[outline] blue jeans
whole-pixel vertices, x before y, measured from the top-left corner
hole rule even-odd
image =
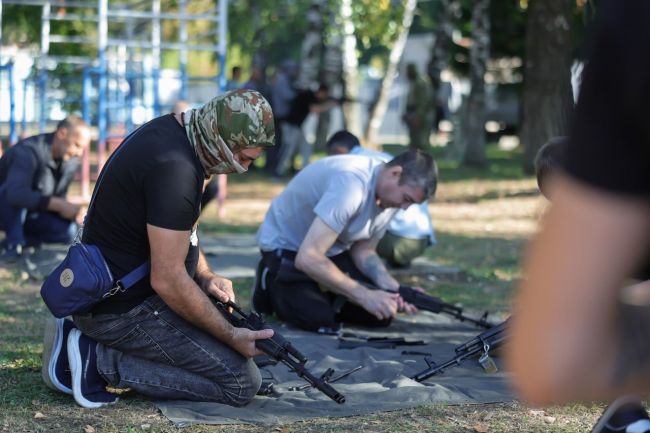
[[[18,245],[48,243],[70,243],[74,237],[76,230],[76,224],[59,216],[57,213],[47,211],[37,212],[28,212],[27,209],[14,207],[7,202],[5,190],[4,186],[0,186],[0,229],[5,231],[6,239],[7,244],[13,246]]]
[[[146,299],[143,303],[124,314],[76,315],[73,320],[83,334],[100,343],[97,347],[97,368],[101,375],[113,386],[120,388],[129,387],[144,395],[157,398],[216,402],[236,406],[245,405],[255,396],[261,384],[261,375],[253,360],[244,357],[212,336],[190,324],[172,311],[159,296],[155,295]]]

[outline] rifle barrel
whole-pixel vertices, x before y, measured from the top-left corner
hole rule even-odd
[[[304,366],[307,360],[307,358],[282,336],[276,332],[272,338],[256,340],[255,344],[257,348],[264,352],[271,357],[287,365],[293,372],[333,400],[340,404],[345,403],[345,397],[324,381],[312,375]],[[215,301],[215,305],[232,325],[238,327],[244,327],[253,330],[260,330],[267,327],[261,316],[254,313],[246,314],[237,305],[230,301],[226,303]],[[236,316],[229,309],[239,314],[240,318]]]

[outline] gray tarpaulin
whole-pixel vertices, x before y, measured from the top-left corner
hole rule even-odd
[[[179,427],[195,423],[214,424],[233,424],[238,423],[271,424],[292,422],[315,417],[340,417],[412,407],[430,403],[460,404],[465,403],[487,403],[511,401],[515,398],[507,385],[507,373],[486,374],[475,359],[470,359],[440,375],[434,376],[421,384],[408,378],[427,367],[423,355],[401,355],[406,350],[431,353],[436,362],[443,362],[454,356],[454,348],[479,334],[481,330],[470,325],[459,323],[440,315],[420,313],[415,316],[401,316],[388,328],[381,330],[368,330],[345,327],[344,330],[366,335],[404,337],[407,341],[424,340],[427,344],[423,346],[399,346],[394,349],[357,348],[353,349],[338,349],[338,339],[334,336],[318,335],[281,326],[275,328],[293,343],[309,360],[307,366],[314,375],[319,376],[328,368],[336,369],[334,376],[360,365],[362,369],[331,385],[346,397],[346,402],[339,405],[314,388],[303,391],[288,391],[289,387],[305,384],[283,364],[261,368],[262,377],[274,379],[274,394],[270,396],[257,396],[247,407],[237,408],[215,403],[180,401],[159,401],[155,403],[163,413]]]

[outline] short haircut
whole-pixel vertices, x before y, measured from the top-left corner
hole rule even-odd
[[[556,173],[562,166],[564,157],[565,149],[568,145],[569,137],[565,136],[560,136],[549,139],[538,151],[534,160],[534,165],[538,187],[541,191],[543,188],[543,184],[550,174]]]
[[[70,131],[74,130],[79,127],[87,127],[86,123],[81,117],[74,115],[70,115],[61,120],[57,125],[56,130],[62,129],[66,129]]]
[[[387,163],[387,167],[398,166],[402,167],[402,171],[399,182],[400,185],[405,184],[421,188],[427,198],[433,196],[436,191],[438,179],[438,171],[436,163],[431,155],[421,150],[409,150],[397,156]]]
[[[360,142],[358,138],[353,134],[346,130],[340,130],[334,134],[330,137],[326,144],[326,148],[328,152],[334,147],[337,146],[345,147],[349,151],[355,147],[360,146]]]

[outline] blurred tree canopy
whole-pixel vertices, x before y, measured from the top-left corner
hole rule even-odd
[[[311,3],[307,0],[239,0],[228,2],[228,69],[236,64],[248,69],[258,54],[262,56],[262,62],[267,65],[276,65],[288,58],[298,59],[302,37],[306,28],[306,13]],[[390,48],[398,33],[404,5],[398,0],[354,0],[352,4],[359,63],[368,64],[375,60],[381,65],[385,65]],[[528,0],[492,0],[490,9],[492,57],[524,57],[526,22]],[[3,44],[17,44],[21,46],[37,46],[40,42],[41,8],[36,6],[3,5]],[[412,28],[411,34],[435,31],[441,4],[440,0],[420,0]],[[575,15],[571,26],[576,48],[583,38],[585,28],[593,14],[594,0],[576,0]],[[53,32],[93,38],[96,33],[96,27],[80,21],[52,21]],[[473,5],[473,0],[457,0],[461,6],[455,25],[459,38],[468,37],[471,32],[470,16]],[[467,75],[467,46],[456,43],[450,55],[451,64],[456,73]],[[52,44],[49,52],[53,54],[78,55],[91,55],[90,49],[81,45],[71,44]],[[192,0],[187,7],[192,11],[215,10],[216,0]],[[163,35],[177,34],[178,24],[164,22]],[[325,32],[339,24],[332,14],[325,14]],[[189,68],[215,69],[216,60],[214,56],[209,66],[199,60]],[[340,7],[340,0],[326,0],[327,9],[337,11]],[[206,32],[200,25],[190,23],[190,35]],[[178,0],[163,0],[163,8],[178,8]],[[52,13],[65,13],[65,8],[53,8]],[[214,72],[196,70],[190,72],[198,75]],[[171,66],[174,62],[163,60],[163,64]],[[171,55],[172,61],[177,56]]]

